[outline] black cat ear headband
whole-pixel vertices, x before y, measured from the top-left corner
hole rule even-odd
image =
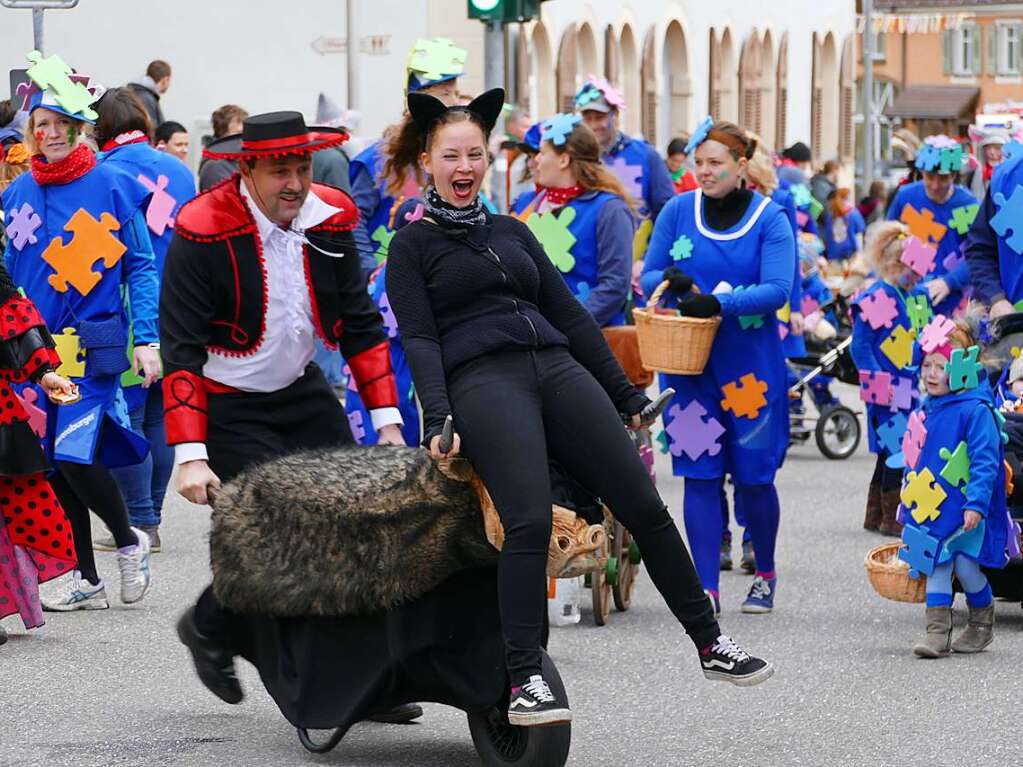
[[[477,116],[482,122],[489,134],[496,124],[504,105],[505,91],[500,88],[495,88],[478,96],[467,105],[448,107],[438,99],[430,95],[416,92],[410,93],[407,98],[409,113],[424,135],[427,135],[434,124],[442,115],[451,110],[461,110]]]

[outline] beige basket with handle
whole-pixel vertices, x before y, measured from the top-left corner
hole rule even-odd
[[[649,370],[678,375],[698,375],[702,373],[707,363],[716,334],[721,321],[720,317],[705,318],[683,317],[676,314],[656,314],[656,307],[669,284],[666,280],[658,285],[646,307],[632,309],[638,336],[640,355],[644,367]],[[694,285],[692,290],[698,292],[698,288]]]
[[[914,579],[910,577],[908,564],[898,559],[898,551],[901,545],[900,541],[879,545],[867,553],[865,560],[865,567],[870,582],[876,592],[885,599],[901,602],[914,603],[924,603],[926,598],[926,578]]]

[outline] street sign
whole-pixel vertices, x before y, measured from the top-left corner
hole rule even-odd
[[[321,36],[312,41],[311,46],[318,54],[323,55],[346,53],[347,49],[347,42],[346,38],[341,37]]]
[[[30,9],[35,10],[58,9],[71,9],[78,5],[79,0],[0,0],[0,5],[12,9]]]

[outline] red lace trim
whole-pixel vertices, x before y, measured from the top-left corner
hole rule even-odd
[[[80,144],[64,159],[55,163],[48,163],[42,154],[37,154],[32,157],[31,172],[36,182],[41,186],[56,184],[67,184],[85,175],[96,166],[96,156],[86,144]]]

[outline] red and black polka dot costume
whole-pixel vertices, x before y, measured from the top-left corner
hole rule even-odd
[[[28,629],[43,623],[38,594],[38,584],[67,573],[76,563],[71,527],[46,477],[46,459],[31,427],[25,405],[12,385],[34,380],[45,371],[57,368],[60,362],[41,317],[29,299],[14,295],[0,307],[0,348],[0,360],[15,360],[27,355],[27,360],[14,370],[9,363],[0,363],[0,619],[18,612]],[[24,344],[17,351],[10,348],[32,328],[39,328],[42,345],[25,353]]]

